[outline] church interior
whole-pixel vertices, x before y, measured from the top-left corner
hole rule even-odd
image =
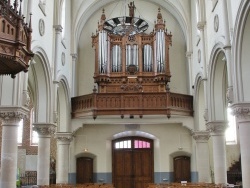
[[[203,187],[224,188],[229,187],[250,188],[250,84],[250,60],[250,0],[84,0],[0,0],[0,148],[0,188],[30,187],[107,188],[175,188],[179,187],[194,188]]]

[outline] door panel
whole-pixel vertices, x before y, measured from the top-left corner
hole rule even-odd
[[[190,157],[184,156],[178,156],[180,157],[175,157],[174,160],[174,181],[177,182],[186,181],[190,182],[191,180],[190,163]]]
[[[123,148],[115,149],[114,146],[115,141],[113,141],[113,182],[116,188],[142,188],[147,187],[146,185],[153,182],[154,181],[153,174],[153,149],[149,147],[150,148],[133,148],[133,143],[131,148]],[[138,137],[131,137],[129,138],[122,138],[125,140],[131,139],[132,144],[134,139],[138,139]],[[152,147],[152,140],[146,139],[149,140],[151,144],[150,144]],[[139,139],[141,139],[140,136]]]
[[[80,157],[82,158],[77,158],[77,175],[76,173],[77,178],[76,178],[77,183],[81,184],[82,183],[93,183],[93,160],[92,158],[84,157]]]

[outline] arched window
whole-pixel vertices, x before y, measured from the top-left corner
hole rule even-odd
[[[18,145],[22,145],[23,135],[23,119],[21,119],[20,123],[19,121],[18,130],[18,135],[17,139],[18,141]]]
[[[47,15],[45,14],[46,0],[39,0],[39,4],[38,4],[40,8],[44,15]]]
[[[65,0],[63,0],[61,8],[61,25],[63,29],[62,30],[62,40],[64,40],[65,36],[65,27],[66,29],[65,22],[66,24],[65,20],[66,18],[65,15],[66,17],[65,11],[66,13],[65,8]]]
[[[226,131],[226,144],[237,144],[237,140],[236,127],[236,121],[235,116],[232,115],[232,110],[229,106],[227,109],[227,111],[228,127]]]
[[[196,23],[198,24],[200,20],[200,9],[199,0],[196,0]],[[197,34],[200,34],[200,31],[197,26]]]
[[[212,0],[212,12],[214,10],[218,2],[218,0]]]
[[[38,141],[39,139],[38,134],[37,132],[33,130],[34,116],[34,109],[32,108],[30,112],[30,131],[31,137],[30,135],[31,141],[30,145],[38,145]]]

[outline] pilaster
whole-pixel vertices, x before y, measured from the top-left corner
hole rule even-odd
[[[77,93],[76,89],[77,87],[76,88],[77,84],[77,70],[76,72],[77,68],[77,63],[76,65],[77,59],[77,55],[78,54],[75,53],[71,54],[72,58],[72,97],[75,97]]]

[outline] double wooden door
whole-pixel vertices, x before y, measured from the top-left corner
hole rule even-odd
[[[93,183],[93,159],[88,157],[79,157],[81,158],[77,158],[76,181],[78,184],[89,183]]]
[[[191,182],[191,174],[190,169],[191,171],[190,164],[190,157],[186,156],[179,156],[174,158],[174,180],[175,182],[179,182],[184,181]]]
[[[135,137],[130,138],[123,138],[123,140],[117,140],[113,141],[113,182],[116,188],[144,188],[149,183],[154,182],[153,175],[153,141],[143,138]],[[130,141],[130,145],[125,146],[127,141]],[[117,148],[117,143],[122,146]]]

